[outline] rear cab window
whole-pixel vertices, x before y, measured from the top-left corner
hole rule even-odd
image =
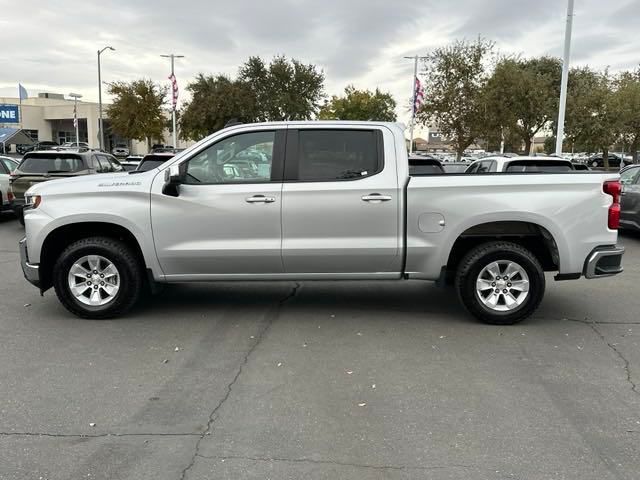
[[[378,130],[338,129],[301,129],[299,130],[290,130],[287,140],[287,152],[285,164],[285,181],[316,182],[356,180],[374,175],[382,171],[384,164],[382,140],[382,132]]]
[[[55,153],[49,153],[33,155],[27,154],[18,167],[19,172],[25,174],[69,173],[85,170],[87,167],[82,157],[79,155],[71,153],[57,152]]]

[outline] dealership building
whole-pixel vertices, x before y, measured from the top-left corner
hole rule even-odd
[[[16,97],[0,97],[0,128],[7,127],[22,129],[33,141],[54,141],[60,144],[76,141],[76,130],[74,126],[74,99],[57,93],[38,93],[36,97],[26,98],[21,101]],[[99,103],[78,101],[77,106],[78,131],[79,141],[88,143],[91,148],[99,148]],[[123,143],[129,146],[132,154],[140,154],[147,153],[147,143],[120,137],[111,132],[109,120],[106,114],[106,104],[103,104],[104,150],[109,151],[117,144]],[[170,131],[166,130],[160,143],[167,144],[172,144],[172,136]],[[177,148],[183,148],[192,143],[178,140]]]

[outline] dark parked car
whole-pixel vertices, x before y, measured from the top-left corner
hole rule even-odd
[[[91,151],[72,151],[62,150],[60,151],[44,151],[28,152],[11,175],[10,181],[13,198],[11,204],[20,221],[24,224],[23,211],[25,203],[25,192],[33,185],[45,181],[90,174],[122,171],[122,167],[112,155],[104,153]]]
[[[152,169],[156,168],[175,156],[175,153],[164,152],[159,153],[151,153],[143,157],[143,158],[138,165],[135,171],[148,171]]]
[[[36,143],[32,145],[16,145],[16,151],[21,154],[24,154],[33,151],[45,150],[49,150],[61,146],[57,142],[51,141],[42,141]]]
[[[415,176],[437,174],[443,174],[445,171],[440,161],[432,157],[422,156],[409,156],[409,176]]]
[[[618,155],[611,153],[608,156],[609,165],[611,168],[615,168],[619,169],[621,167],[621,163],[627,165],[631,163],[631,161],[622,158]],[[604,167],[604,158],[602,154],[597,154],[592,156],[588,158],[587,164],[592,167],[596,168],[600,167],[600,168]]]
[[[623,169],[620,175],[620,181],[623,188],[621,200],[621,214],[620,221],[621,227],[627,229],[640,230],[640,165],[633,165]]]

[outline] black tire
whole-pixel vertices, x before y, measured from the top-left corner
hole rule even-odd
[[[17,209],[15,213],[19,222],[22,226],[25,226],[24,213],[22,209]]]
[[[76,241],[67,247],[60,255],[55,263],[53,271],[53,282],[56,293],[60,301],[68,311],[82,318],[93,319],[104,319],[113,318],[125,313],[138,301],[140,294],[144,288],[144,276],[140,262],[132,250],[123,242],[107,237],[91,237]],[[117,269],[120,275],[119,288],[113,299],[104,306],[92,306],[84,304],[73,295],[69,287],[68,276],[71,266],[78,260],[87,255],[99,255],[109,260]]]
[[[480,245],[472,250],[464,257],[459,265],[456,277],[456,287],[460,300],[468,311],[477,318],[485,323],[497,325],[509,325],[514,324],[530,316],[538,307],[543,298],[545,289],[545,278],[543,269],[539,261],[529,250],[515,243],[499,241]],[[497,311],[490,308],[482,302],[476,288],[476,282],[483,269],[491,263],[502,260],[515,262],[523,268],[529,278],[529,291],[522,304],[510,311]]]

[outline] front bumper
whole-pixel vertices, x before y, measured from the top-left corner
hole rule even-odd
[[[595,249],[586,259],[583,273],[585,277],[589,279],[613,276],[623,272],[622,261],[622,257],[625,251],[624,247],[615,246],[609,247],[600,247]]]
[[[27,248],[26,237],[19,241],[19,245],[21,261],[21,265],[25,279],[35,286],[40,288],[41,284],[40,278],[39,267],[38,265],[33,265],[28,262],[28,255]]]

